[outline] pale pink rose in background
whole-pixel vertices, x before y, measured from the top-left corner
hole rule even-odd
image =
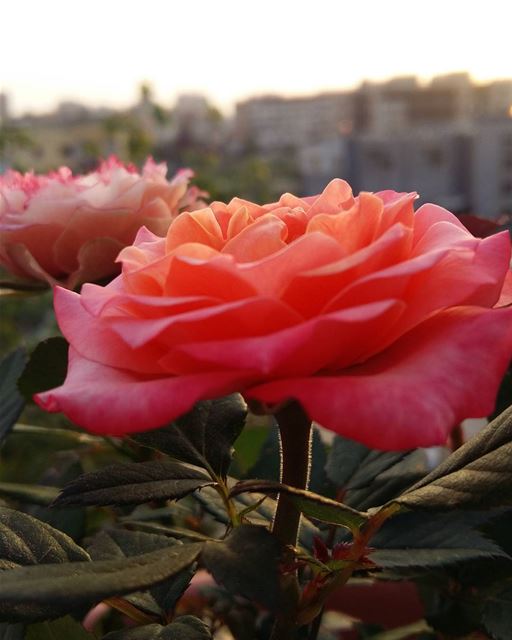
[[[309,417],[326,428],[374,447],[393,450],[444,444],[451,429],[465,418],[489,415],[493,408],[497,389],[512,355],[512,308],[494,308],[510,302],[509,276],[510,240],[507,232],[478,240],[450,212],[429,203],[414,211],[415,195],[390,192],[362,193],[355,199],[347,182],[335,180],[317,197],[301,199],[286,193],[278,203],[260,206],[239,199],[177,216],[163,239],[142,228],[134,245],[121,251],[122,274],[105,287],[86,283],[80,295],[57,287],[54,304],[61,329],[70,344],[68,377],[61,387],[35,396],[40,405],[50,411],[63,411],[74,422],[93,432],[120,435],[159,427],[189,410],[196,401],[239,391],[260,409],[275,410],[290,400],[298,400]]]
[[[121,249],[132,243],[139,228],[143,226],[164,237],[174,216],[184,208],[192,210],[205,204],[198,198],[202,195],[196,187],[189,187],[189,181],[193,174],[190,170],[182,170],[169,182],[166,178],[166,164],[156,164],[149,158],[140,174],[133,165],[125,165],[112,156],[91,173],[75,176],[65,167],[47,175],[23,174],[10,170],[0,178],[0,264],[13,274],[22,278],[45,281],[52,285],[58,282],[71,289],[84,281],[95,281],[112,275],[119,271],[114,261]]]

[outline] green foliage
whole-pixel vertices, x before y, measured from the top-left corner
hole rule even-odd
[[[18,387],[25,399],[30,400],[35,393],[42,392],[60,386],[64,381],[67,371],[68,349],[68,344],[64,338],[58,337],[54,337],[41,342],[32,353],[28,362],[18,382]]]
[[[1,319],[0,324],[0,353],[4,354],[22,345],[29,349],[34,347],[38,341],[49,335],[56,332],[56,323],[52,308],[52,294],[45,288],[41,289],[40,284],[30,285],[34,290],[24,292],[19,290],[19,295],[1,295],[4,288],[21,287],[19,283],[15,284],[12,277],[4,273],[0,268]]]
[[[445,567],[463,562],[473,561],[482,558],[499,558],[503,561],[512,561],[502,548],[483,534],[479,529],[490,518],[488,513],[464,511],[452,511],[448,513],[430,513],[414,512],[402,513],[388,520],[371,540],[371,545],[374,550],[369,557],[379,566],[386,569],[407,569]]]
[[[12,428],[22,411],[25,403],[18,391],[17,386],[17,381],[25,365],[26,357],[24,349],[20,348],[3,358],[0,362],[0,444]]]
[[[168,427],[139,434],[133,438],[139,443],[161,451],[179,460],[208,469],[212,476],[226,477],[233,455],[233,444],[244,427],[247,411],[245,403],[238,393],[224,398],[196,403],[193,410]]]
[[[430,473],[399,497],[397,503],[406,508],[433,510],[448,510],[456,508],[479,509],[487,509],[500,506],[512,506],[512,466],[510,462],[512,458],[512,407],[510,407],[477,435],[451,455]]]
[[[174,546],[165,550],[159,550],[128,558],[90,562],[69,562],[58,564],[43,564],[13,569],[4,573],[0,585],[0,599],[3,617],[9,620],[19,619],[17,604],[41,605],[44,609],[43,618],[57,617],[74,610],[90,606],[108,597],[126,594],[160,583],[176,575],[195,561],[202,549],[202,543]],[[41,619],[41,611],[37,610],[32,619]],[[22,611],[24,620],[29,612]]]
[[[236,495],[247,492],[257,492],[262,494],[271,493],[285,493],[304,515],[319,521],[344,527],[352,531],[357,531],[368,519],[367,515],[357,511],[344,504],[306,490],[302,490],[279,483],[270,481],[261,481],[255,480],[239,482],[233,489],[231,495]]]
[[[171,460],[156,460],[138,463],[112,465],[95,472],[83,475],[64,487],[61,494],[54,502],[54,506],[89,505],[113,505],[138,504],[160,499],[178,499],[200,488],[213,484],[212,479],[199,468]]]
[[[121,529],[112,529],[108,531],[101,531],[94,539],[88,550],[93,560],[118,560],[135,557],[154,551],[178,548],[183,543],[170,537],[137,531],[128,531]],[[153,615],[165,617],[168,611],[172,611],[177,601],[190,582],[195,572],[195,564],[191,563],[169,579],[159,584],[153,585],[146,591],[126,595],[124,599],[140,610]]]
[[[86,631],[78,621],[74,620],[70,615],[56,620],[29,625],[26,632],[25,640],[94,640],[94,636]]]
[[[0,506],[0,570],[2,574],[1,586],[13,574],[18,575],[26,565],[36,569],[60,566],[68,566],[87,561],[89,557],[86,551],[77,545],[66,535],[44,523],[26,514]],[[52,601],[36,602],[25,592],[25,596],[12,602],[5,600],[0,594],[0,621],[19,621],[40,620],[52,617],[54,609]],[[63,613],[67,613],[74,608],[70,605],[65,608]]]
[[[58,490],[52,487],[15,483],[0,482],[0,496],[34,504],[46,506],[53,502],[58,495]]]
[[[279,594],[278,567],[282,551],[279,543],[276,538],[269,533],[266,528],[250,525],[243,525],[235,529],[231,533],[224,541],[206,542],[202,555],[202,561],[209,572],[214,576],[215,580],[233,594],[240,594],[270,609],[275,609],[279,607],[280,598]]]
[[[0,569],[11,569],[19,566],[34,565],[41,563],[65,563],[89,560],[89,555],[68,536],[44,523],[24,513],[4,507],[0,507]]]
[[[201,620],[193,616],[182,616],[177,618],[174,622],[168,625],[164,626],[156,624],[142,626],[135,629],[118,632],[113,632],[106,635],[103,640],[211,640],[212,636],[208,626]]]
[[[357,509],[366,509],[381,505],[392,498],[399,495],[403,490],[413,484],[428,472],[425,453],[421,450],[413,451],[385,452],[370,449],[362,444],[349,439],[337,436],[333,442],[326,465],[327,476],[341,492],[345,503]]]

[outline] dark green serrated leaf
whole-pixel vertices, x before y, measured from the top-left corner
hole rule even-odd
[[[8,508],[0,507],[0,570],[3,570],[1,584],[20,569],[18,567],[30,565],[40,565],[43,570],[56,564],[60,566],[64,563],[68,566],[76,562],[89,560],[89,556],[85,550],[80,547],[68,536],[46,524],[28,515]],[[36,604],[28,602],[24,602],[17,604],[4,602],[0,596],[0,620],[13,621],[23,621],[44,619],[53,616],[53,604]]]
[[[408,512],[399,514],[388,520],[370,541],[370,546],[374,549],[369,558],[379,566],[387,569],[410,568],[426,568],[443,567],[479,559],[501,558],[505,560],[510,560],[507,554],[491,540],[485,537],[478,529],[489,520],[489,513],[463,511],[456,511],[448,513],[436,513]]]
[[[343,499],[344,503],[359,510],[365,510],[382,504],[398,495],[428,473],[428,467],[425,454],[422,450],[391,452],[384,452],[370,449],[362,444],[340,436],[336,436],[333,441],[326,466],[327,477],[338,487],[343,490]]]
[[[147,625],[139,627],[135,629],[111,632],[104,636],[103,640],[211,640],[212,636],[209,627],[202,621],[198,618],[188,615],[179,617],[172,623],[164,627],[158,624]]]
[[[315,493],[275,482],[254,480],[239,482],[232,490],[231,495],[236,495],[247,492],[256,492],[264,494],[273,493],[286,493],[301,512],[310,518],[331,524],[344,527],[352,531],[357,530],[367,521],[368,516],[343,504]]]
[[[54,500],[58,494],[58,489],[44,486],[4,482],[0,482],[0,496],[11,499],[45,506],[50,504]]]
[[[229,593],[241,595],[270,609],[274,610],[279,607],[279,563],[281,555],[281,546],[279,542],[266,528],[250,525],[243,525],[234,529],[225,540],[217,542],[208,542],[204,545],[202,560],[206,568],[213,576],[218,583],[225,587]]]
[[[16,422],[23,409],[25,404],[25,400],[19,392],[17,386],[18,379],[24,369],[27,357],[24,349],[20,348],[4,357],[0,362],[0,443],[8,434]]]
[[[86,551],[77,545],[73,540],[63,533],[40,521],[24,513],[0,506],[0,569],[21,566],[45,563],[64,563],[88,560],[89,556]]]
[[[195,405],[194,409],[171,425],[160,429],[137,434],[134,439],[141,444],[162,451],[176,459],[203,467],[222,477],[226,476],[233,454],[233,444],[243,429],[247,413],[246,404],[238,393],[224,398],[200,402]]]
[[[384,504],[402,493],[404,489],[408,488],[426,475],[429,470],[427,456],[423,450],[418,449],[407,453],[393,464],[378,473],[374,479],[366,484],[361,483],[355,484],[349,483],[344,499],[345,504],[361,510],[366,510]]]
[[[34,394],[48,390],[59,386],[63,383],[67,373],[68,351],[68,344],[64,338],[60,337],[52,337],[40,343],[31,354],[29,360],[24,369],[18,383],[18,388],[26,400],[31,400]]]
[[[120,529],[113,529],[109,531],[102,531],[96,536],[88,550],[93,560],[104,560],[128,558],[161,549],[167,549],[183,544],[179,541],[166,536],[145,532]],[[124,598],[138,608],[150,614],[160,615],[171,610],[190,582],[195,572],[195,567],[192,565],[187,567],[170,579],[144,592],[140,592],[128,595]]]
[[[345,488],[352,477],[356,472],[358,468],[369,454],[371,450],[364,445],[353,440],[339,436],[335,436],[332,442],[331,449],[326,464],[326,472],[330,480],[339,488]]]
[[[25,640],[94,640],[95,636],[87,632],[80,623],[74,620],[70,615],[56,620],[29,625],[26,632]]]
[[[408,508],[418,508],[432,510],[438,510],[458,508],[477,509],[487,509],[499,506],[512,506],[512,406],[472,439],[453,453],[429,474],[400,496],[395,502]]]
[[[57,617],[80,607],[90,606],[108,597],[128,594],[151,587],[167,580],[195,562],[203,547],[200,542],[186,545],[179,545],[128,558],[90,562],[76,562],[57,565],[41,565],[18,568],[5,572],[0,583],[0,601],[3,607],[11,609],[20,605],[27,607],[42,605],[47,608],[46,618]]]
[[[178,499],[202,487],[214,484],[210,477],[197,467],[170,460],[156,460],[147,462],[111,465],[95,472],[83,475],[67,485],[55,501],[53,506],[88,505],[108,505],[139,504],[157,499]]]
[[[482,622],[486,629],[491,635],[494,640],[510,640],[512,629],[512,586],[508,586],[507,588],[495,594],[486,597],[482,617]]]

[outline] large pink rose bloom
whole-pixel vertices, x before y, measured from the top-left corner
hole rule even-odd
[[[236,391],[270,411],[295,398],[311,419],[336,432],[384,450],[443,444],[451,428],[466,417],[484,416],[492,410],[497,388],[512,354],[512,308],[496,308],[509,269],[510,244],[507,232],[478,240],[449,212],[430,203],[413,212],[414,194],[362,193],[355,199],[347,182],[334,180],[319,197],[300,199],[286,193],[277,204],[259,206],[239,199],[177,216],[163,240],[143,228],[134,245],[121,251],[122,274],[107,286],[84,285],[81,296],[61,288],[55,291],[55,306],[61,329],[71,345],[68,376],[62,387],[37,395],[38,404],[50,411],[61,411],[89,431],[116,435],[156,428],[189,410],[196,401]]]
[[[45,281],[52,285],[59,282],[71,288],[82,282],[98,280],[116,273],[115,259],[121,249],[133,242],[139,227],[145,226],[156,234],[164,236],[173,217],[183,208],[191,209],[198,208],[196,201],[199,192],[188,184],[193,172],[183,169],[170,183],[166,178],[166,166],[148,159],[140,175],[132,165],[125,165],[112,157],[91,174],[74,176],[66,167],[47,175],[21,174],[12,170],[0,177],[0,264],[16,276]]]

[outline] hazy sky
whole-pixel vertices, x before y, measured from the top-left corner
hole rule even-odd
[[[51,109],[60,99],[75,99],[89,104],[126,105],[134,101],[139,83],[145,79],[152,84],[157,100],[170,107],[179,92],[202,92],[224,109],[236,100],[251,95],[272,92],[299,94],[354,86],[364,78],[380,79],[399,74],[416,74],[424,78],[451,71],[468,70],[476,80],[512,76],[512,0],[358,0],[354,1],[328,0],[91,0],[85,2],[73,0],[2,0],[1,5],[0,68],[0,89],[9,92],[14,111]]]

